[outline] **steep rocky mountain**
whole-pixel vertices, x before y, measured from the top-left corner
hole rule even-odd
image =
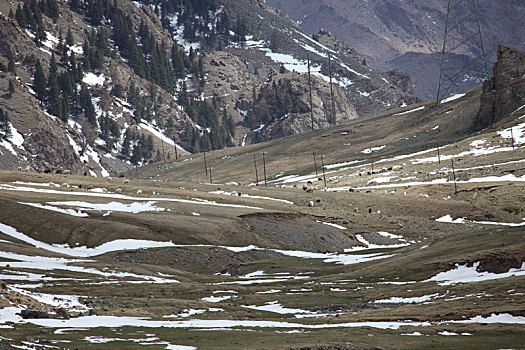
[[[357,51],[360,55],[364,55],[372,67],[386,70],[395,69],[407,73],[412,77],[417,95],[425,99],[435,98],[439,73],[439,61],[442,48],[448,1],[414,0],[389,0],[369,1],[347,0],[267,0],[268,4],[286,13],[308,33],[317,33],[321,27],[328,29],[338,38]],[[496,47],[500,42],[519,49],[525,49],[525,31],[523,27],[523,18],[525,14],[525,3],[519,0],[499,1],[477,0],[479,13],[489,66],[496,62]],[[481,84],[479,79],[469,79],[457,87],[457,92]],[[463,61],[473,53],[466,50],[455,58],[459,62]],[[460,35],[462,39],[470,38],[475,28],[469,28]],[[465,1],[458,9],[458,18],[461,10],[465,11],[465,4],[470,2]]]
[[[311,61],[313,122],[315,128],[322,128],[363,115],[417,102],[409,77],[402,73],[377,71],[370,68],[364,59],[325,31],[310,38],[293,21],[258,1],[238,0],[176,1],[44,0],[1,2],[0,7],[0,118],[0,168],[19,168],[38,171],[62,169],[76,173],[107,176],[114,175],[144,163],[172,161],[181,154],[241,145],[296,134],[311,129],[309,82],[307,75],[309,57]],[[330,71],[334,84],[330,93]]]

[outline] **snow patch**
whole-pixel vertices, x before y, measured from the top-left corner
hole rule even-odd
[[[515,276],[525,276],[525,261],[520,268],[511,268],[508,272],[504,273],[478,272],[477,270],[479,266],[480,262],[475,262],[472,267],[456,264],[456,268],[445,272],[441,272],[427,280],[424,282],[433,281],[438,282],[439,285],[444,286],[460,283],[472,283],[490,280],[500,279]]]
[[[453,101],[462,97],[465,96],[465,93],[459,93],[441,100],[441,104]]]

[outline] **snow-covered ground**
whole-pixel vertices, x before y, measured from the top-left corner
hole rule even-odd
[[[436,219],[436,221],[440,222],[462,224],[466,223],[470,224],[475,223],[473,224],[490,225],[496,225],[505,226],[516,227],[525,226],[525,222],[519,223],[507,223],[503,222],[483,221],[467,220],[464,218],[459,218],[453,219],[450,214],[448,214]]]
[[[50,244],[36,240],[18,231],[13,227],[0,223],[0,233],[22,241],[37,248],[43,249],[51,252],[78,257],[90,257],[114,251],[127,250],[135,250],[141,248],[143,248],[174,246],[173,242],[163,242],[146,240],[124,239],[120,239],[108,242],[93,248],[89,248],[84,246],[70,248],[67,244]]]
[[[106,215],[112,212],[122,212],[137,213],[151,211],[156,212],[165,211],[165,208],[154,206],[155,201],[149,201],[145,203],[134,202],[129,204],[119,203],[121,202],[97,203],[92,203],[81,201],[66,201],[62,202],[48,202],[47,205],[38,203],[34,203],[18,202],[21,204],[59,212],[80,217],[85,217],[89,216],[88,214],[83,212],[84,211],[94,210],[99,211],[106,211]],[[77,209],[62,208],[58,206],[73,207]]]
[[[420,303],[425,302],[437,297],[440,293],[434,293],[436,294],[425,295],[418,297],[392,297],[387,299],[383,299],[372,301],[375,303]]]
[[[85,73],[82,81],[86,84],[91,86],[102,85],[103,85],[106,79],[106,76],[102,74],[97,75],[93,73],[89,72]]]
[[[22,134],[18,132],[18,131],[13,125],[11,122],[8,122],[9,126],[10,126],[11,134],[7,139],[0,137],[0,146],[2,146],[12,154],[15,156],[19,155],[16,151],[15,147],[19,149],[24,150],[23,144],[24,142],[24,138]],[[4,155],[3,154],[0,149],[0,155]]]
[[[453,95],[443,99],[440,102],[441,104],[453,101],[462,97],[465,96],[465,93],[459,93],[454,95]]]
[[[425,106],[421,106],[419,107],[402,112],[393,114],[394,116],[398,116],[407,114],[411,113],[425,109]]]
[[[41,193],[52,194],[57,194],[67,196],[94,197],[119,199],[123,200],[138,201],[174,202],[198,205],[220,206],[224,207],[241,208],[260,210],[262,210],[262,208],[250,206],[231,204],[194,198],[195,199],[185,199],[162,197],[155,198],[147,197],[134,197],[120,194],[110,193],[102,193],[90,191],[62,191],[43,188],[35,188],[24,186],[15,186],[7,184],[0,184],[0,190]]]
[[[8,307],[0,310],[0,319],[3,324],[7,322],[20,323],[29,323],[45,327],[63,329],[86,329],[102,327],[116,328],[121,327],[167,328],[210,329],[230,329],[238,327],[243,328],[282,328],[315,329],[345,328],[368,327],[380,329],[398,329],[405,326],[420,327],[432,326],[431,322],[403,321],[379,321],[313,324],[292,322],[276,321],[238,320],[193,319],[187,320],[153,320],[145,318],[125,316],[83,316],[66,320],[54,319],[23,319],[17,314],[22,310],[17,307]],[[493,314],[488,317],[476,316],[469,319],[445,321],[441,324],[454,323],[478,323],[525,324],[525,317],[506,314]]]
[[[187,152],[184,148],[174,142],[173,140],[166,136],[153,125],[144,121],[142,121],[139,125],[140,128],[149,132],[159,139],[171,146],[176,146],[178,150],[184,152],[188,153]]]
[[[508,272],[504,273],[478,272],[477,270],[480,264],[479,262],[475,262],[472,267],[456,264],[456,268],[445,272],[441,272],[425,281],[433,281],[438,282],[439,285],[445,286],[460,283],[471,283],[506,278],[513,276],[525,276],[525,261],[520,268],[511,268]]]

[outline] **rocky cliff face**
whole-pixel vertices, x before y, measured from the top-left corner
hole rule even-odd
[[[224,107],[233,117],[237,126],[236,143],[244,144],[264,141],[296,134],[311,130],[312,126],[312,120],[310,112],[310,103],[308,75],[295,72],[281,73],[271,66],[272,62],[259,53],[261,62],[266,62],[269,67],[256,69],[254,74],[248,65],[230,51],[214,53],[206,56],[206,65],[208,73],[208,83],[204,88],[205,95]],[[315,129],[325,128],[359,116],[347,98],[344,91],[337,85],[333,84],[335,112],[335,121],[330,120],[331,114],[330,84],[312,74],[312,98],[313,120]],[[257,61],[252,59],[251,64]]]
[[[525,106],[525,53],[513,48],[501,44],[498,48],[498,59],[493,70],[493,77],[489,80],[484,82],[483,87],[483,92],[481,96],[481,104],[476,123],[476,128],[481,129],[487,127],[509,116],[519,108]]]

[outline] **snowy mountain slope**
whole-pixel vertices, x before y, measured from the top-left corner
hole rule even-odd
[[[350,49],[333,39],[328,33],[312,38],[305,34],[292,21],[260,3],[240,0],[232,1],[177,2],[153,1],[102,1],[92,5],[86,1],[59,2],[53,1],[30,4],[19,1],[1,4],[0,30],[3,38],[0,42],[2,73],[0,85],[6,93],[0,97],[0,106],[6,113],[13,136],[3,135],[1,167],[52,171],[58,169],[98,176],[116,175],[138,164],[172,161],[182,153],[216,149],[271,139],[303,132],[311,128],[306,58],[311,58],[314,127],[321,128],[363,115],[416,102],[408,77],[397,73],[384,73],[372,70]],[[331,121],[332,107],[330,97],[328,53],[331,57],[334,88],[335,121]]]

